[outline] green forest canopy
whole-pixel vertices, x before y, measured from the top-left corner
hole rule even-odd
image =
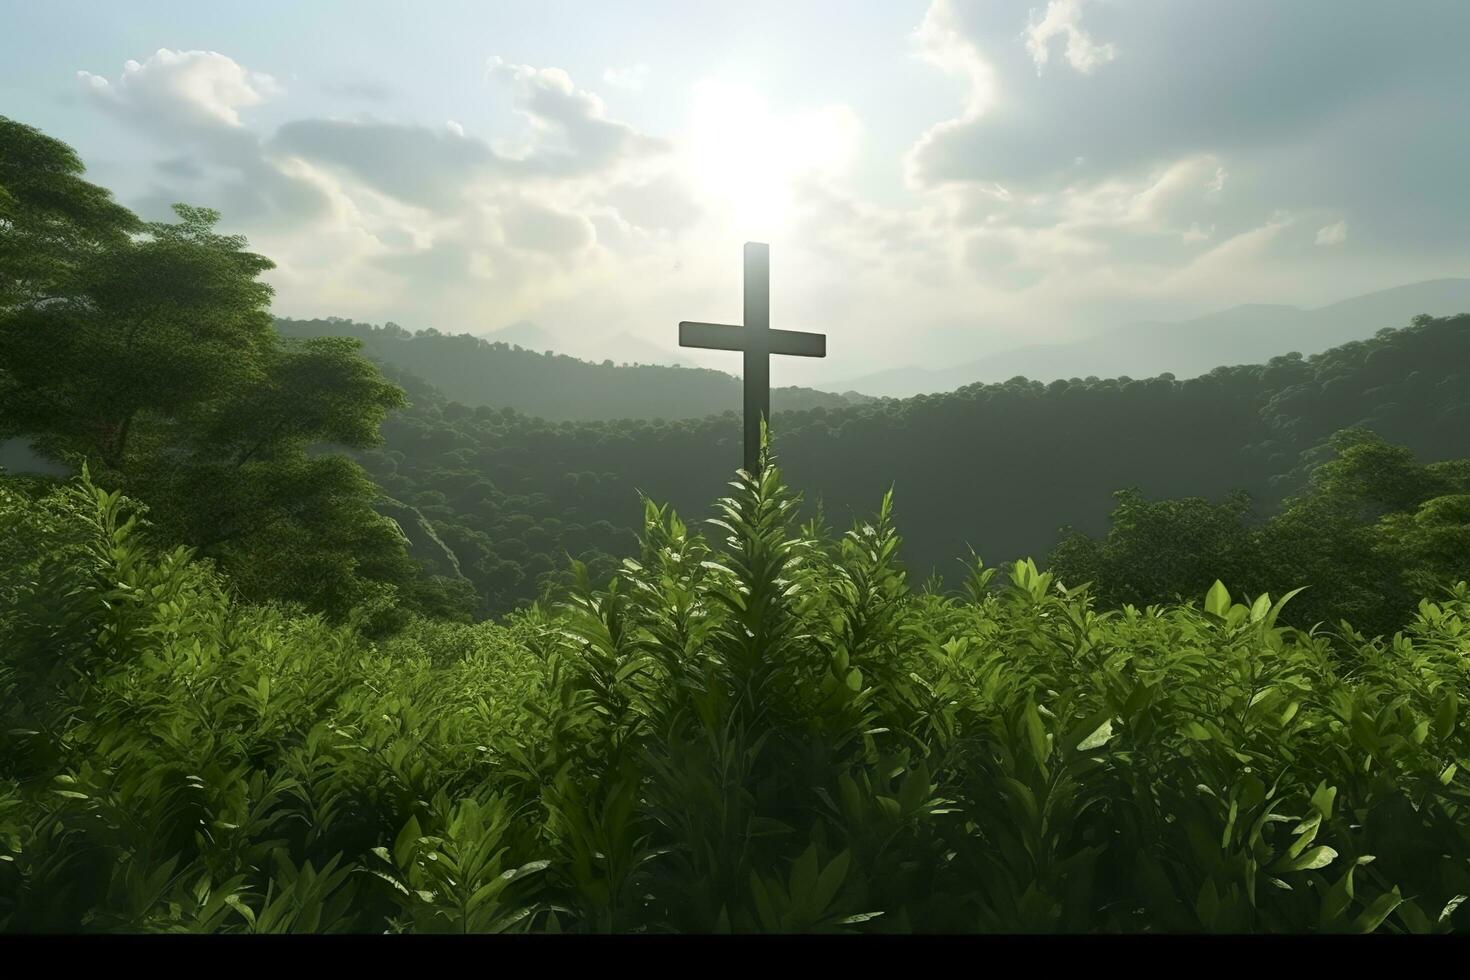
[[[1287,497],[1307,488],[1310,470],[1336,454],[1328,440],[1338,431],[1362,427],[1426,462],[1470,456],[1470,316],[1429,319],[1305,359],[1288,354],[1263,365],[1222,368],[1197,379],[1077,379],[1044,384],[1023,380],[858,407],[782,413],[773,436],[793,482],[805,489],[808,515],[819,505],[836,522],[864,513],[892,485],[906,524],[905,560],[918,571],[954,575],[967,545],[993,560],[1049,553],[1063,525],[1090,535],[1106,532],[1116,490],[1132,487],[1148,498],[1222,498],[1241,490],[1252,500],[1240,519],[1248,524],[1275,513]],[[384,421],[384,444],[359,456],[375,482],[428,517],[490,608],[505,609],[538,594],[540,578],[561,568],[564,553],[588,559],[628,553],[641,513],[638,491],[694,514],[720,493],[741,448],[736,414],[673,422],[626,420],[556,424],[508,409],[452,403],[419,379],[398,373],[412,404]],[[1197,580],[1180,586],[1193,595]]]

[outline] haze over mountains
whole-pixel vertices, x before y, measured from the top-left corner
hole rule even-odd
[[[744,388],[736,376],[709,369],[637,362],[637,353],[625,353],[613,363],[584,361],[546,348],[525,349],[523,343],[544,344],[550,335],[531,324],[517,324],[511,329],[482,336],[444,334],[432,329],[412,332],[396,324],[376,326],[334,317],[322,320],[276,319],[277,330],[289,337],[344,336],[360,339],[366,356],[388,367],[392,376],[403,371],[433,386],[449,399],[471,408],[505,408],[551,421],[597,421],[617,419],[673,420],[698,418],[741,409]],[[873,400],[864,395],[795,387],[772,389],[772,412],[845,407]]]
[[[1406,326],[1416,314],[1447,315],[1470,311],[1470,279],[1439,279],[1378,291],[1314,309],[1251,303],[1183,322],[1135,322],[1072,343],[1024,346],[944,369],[898,368],[819,388],[777,388],[771,397],[774,411],[845,407],[873,400],[945,392],[976,383],[997,383],[1019,376],[1045,382],[1061,378],[1155,377],[1168,372],[1184,380],[1224,366],[1260,363],[1293,351],[1309,356],[1348,342],[1368,339],[1384,328]],[[367,356],[427,381],[451,399],[470,407],[506,408],[555,421],[619,419],[692,419],[740,409],[742,388],[735,374],[680,364],[677,356],[630,335],[613,336],[570,357],[560,335],[525,320],[479,337],[365,324],[333,318],[310,321],[280,319],[277,327],[288,336],[339,334],[361,338]]]
[[[627,332],[583,342],[572,342],[534,322],[521,320],[485,335],[485,339],[492,343],[505,343],[538,353],[549,350],[595,363],[601,363],[610,360],[616,364],[636,364],[689,367],[694,366],[690,360]]]
[[[827,390],[853,390],[877,397],[902,397],[953,390],[976,382],[1002,382],[1017,376],[1043,381],[1086,376],[1147,378],[1170,372],[1181,379],[1203,375],[1220,366],[1265,362],[1293,350],[1307,356],[1350,341],[1367,339],[1383,328],[1402,326],[1420,312],[1440,316],[1470,311],[1470,278],[1419,282],[1362,295],[1311,310],[1285,305],[1247,304],[1182,322],[1142,322],[1120,326],[1078,341],[1052,345],[1030,345],[990,355],[952,368],[932,369],[911,366],[892,369],[821,387]]]

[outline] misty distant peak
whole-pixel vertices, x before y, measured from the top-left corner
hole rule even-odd
[[[505,343],[534,351],[557,350],[561,349],[561,343],[555,335],[533,322],[525,320],[521,320],[486,335],[485,339],[492,343]]]
[[[878,397],[905,397],[920,393],[949,391],[976,382],[997,383],[1018,376],[1044,381],[1086,376],[1147,378],[1170,372],[1181,379],[1197,376],[1221,366],[1264,362],[1292,351],[1308,356],[1348,342],[1368,339],[1384,328],[1405,328],[1416,314],[1444,316],[1470,311],[1470,278],[1448,278],[1413,283],[1355,296],[1320,307],[1306,309],[1282,304],[1246,303],[1183,321],[1149,321],[1124,324],[1070,343],[1024,346],[992,354],[953,368],[900,367],[824,386],[829,391],[853,389]]]

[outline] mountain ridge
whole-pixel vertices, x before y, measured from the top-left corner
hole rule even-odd
[[[914,366],[893,368],[819,387],[823,390],[853,389],[875,397],[903,397],[944,392],[978,382],[1000,382],[1019,376],[1044,381],[1092,376],[1146,378],[1168,373],[1184,379],[1205,374],[1221,366],[1262,362],[1291,351],[1308,356],[1354,340],[1365,340],[1386,326],[1402,326],[1420,312],[1440,317],[1470,310],[1470,278],[1444,278],[1406,284],[1355,296],[1319,307],[1305,308],[1282,304],[1247,303],[1182,321],[1140,321],[1122,324],[1070,343],[1024,345],[978,358],[956,367],[934,369]]]
[[[313,320],[275,319],[276,328],[285,337],[347,336],[362,341],[365,356],[419,377],[452,400],[470,408],[508,409],[554,422],[616,419],[673,420],[697,418],[741,410],[744,389],[738,377],[712,369],[677,365],[597,363],[549,350],[537,352],[492,335],[448,334],[431,329],[412,332],[396,324],[376,325],[331,317]],[[772,389],[772,413],[815,408],[843,408],[873,400],[856,392],[836,393],[813,388],[785,387]]]

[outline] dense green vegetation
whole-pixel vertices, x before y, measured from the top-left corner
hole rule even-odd
[[[957,582],[956,554],[968,544],[992,560],[1046,554],[1057,544],[1061,524],[1093,536],[1106,531],[1115,491],[1131,486],[1150,499],[1199,497],[1218,502],[1237,490],[1249,495],[1258,520],[1272,515],[1287,496],[1308,492],[1310,471],[1336,454],[1327,440],[1337,431],[1362,426],[1427,462],[1470,457],[1470,315],[1420,321],[1307,359],[1285,356],[1264,365],[1223,368],[1196,380],[1081,379],[1047,385],[1023,380],[856,408],[787,413],[776,418],[777,439],[792,478],[825,513],[847,519],[893,485],[910,507],[904,559],[923,575],[935,570]],[[680,422],[553,423],[504,409],[459,405],[412,378],[396,374],[412,405],[385,420],[383,445],[359,457],[374,480],[396,498],[421,510],[458,559],[489,611],[502,611],[537,596],[568,553],[608,568],[605,556],[627,554],[639,519],[637,490],[689,512],[715,496],[739,454],[739,420],[734,414]],[[1270,581],[1318,585],[1325,563],[1284,566]],[[1197,582],[1203,570],[1178,586],[1190,595],[1232,570],[1224,566]]]
[[[20,437],[76,477],[0,477],[0,932],[239,931],[1447,932],[1464,929],[1470,882],[1470,738],[1458,708],[1470,695],[1470,464],[1464,454],[1468,317],[1430,320],[1316,357],[1218,371],[1202,379],[976,386],[949,396],[783,415],[779,443],[826,506],[806,508],[773,466],[723,487],[739,442],[733,414],[694,421],[545,422],[507,409],[454,403],[409,372],[366,360],[352,337],[282,338],[267,313],[266,260],[214,231],[214,213],[179,205],[177,222],[143,224],[82,178],[75,154],[34,130],[0,118],[0,437]],[[954,564],[969,539],[1005,555],[1070,517],[1078,522],[1043,571],[1030,561]],[[911,589],[901,554],[928,572],[942,554],[962,575]],[[903,546],[885,485],[893,474],[921,541]],[[1126,485],[1106,538],[1088,508]],[[707,535],[681,521],[721,494]],[[826,519],[850,509],[860,517],[838,536]],[[1188,497],[1237,489],[1222,505]]]
[[[555,615],[532,608],[497,626],[418,622],[378,645],[345,628],[229,601],[220,577],[182,552],[150,549],[124,501],[81,480],[37,499],[6,493],[1,517],[24,533],[6,538],[1,596],[0,926],[9,930],[454,931],[1445,931],[1461,926],[1470,877],[1466,730],[1458,710],[1470,692],[1470,588],[1421,603],[1408,630],[1388,641],[1296,631],[1277,621],[1288,596],[1235,603],[1216,585],[1200,604],[1102,612],[1028,563],[1016,563],[998,592],[977,563],[963,598],[909,592],[888,505],[840,539],[792,523],[795,507],[773,467],[721,503],[713,541],[650,505],[641,552],[605,589],[583,583]]]
[[[1200,498],[1148,502],[1137,490],[1120,491],[1109,534],[1099,541],[1077,533],[1062,541],[1050,556],[1049,568],[1067,581],[1096,583],[1098,597],[1109,604],[1147,604],[1199,593],[1217,577],[1249,591],[1279,591],[1301,582],[1322,584],[1294,602],[1293,619],[1302,625],[1344,619],[1369,632],[1391,634],[1407,621],[1420,597],[1436,583],[1470,577],[1470,458],[1420,465],[1406,448],[1391,446],[1369,431],[1357,429],[1337,433],[1328,444],[1336,455],[1313,470],[1309,486],[1267,521],[1252,521],[1250,497],[1238,492],[1217,505]]]
[[[710,369],[642,364],[592,363],[548,351],[533,351],[468,335],[448,335],[431,328],[413,332],[392,323],[377,326],[334,317],[311,321],[279,319],[275,322],[282,335],[295,338],[346,336],[362,341],[364,354],[383,365],[418,376],[452,400],[474,407],[512,408],[521,413],[555,421],[629,418],[650,419],[688,419],[740,409],[742,386],[737,377]],[[789,387],[772,390],[773,413],[819,407],[835,408],[874,400],[853,392],[840,395],[808,388]]]
[[[380,492],[357,465],[339,454],[312,453],[315,444],[365,448],[375,442],[384,413],[403,405],[403,393],[356,353],[357,343],[335,337],[286,341],[275,330],[267,308],[272,290],[258,278],[272,263],[245,250],[244,239],[214,233],[217,213],[178,205],[178,223],[143,223],[79,176],[83,167],[69,147],[0,116],[0,440],[21,436],[49,458],[74,465],[90,464],[99,481],[148,501],[152,518],[173,541],[187,542],[230,572],[233,586],[249,599],[289,599],[340,618],[355,610],[378,620],[399,615],[397,607],[425,589],[396,529],[371,509]]]

